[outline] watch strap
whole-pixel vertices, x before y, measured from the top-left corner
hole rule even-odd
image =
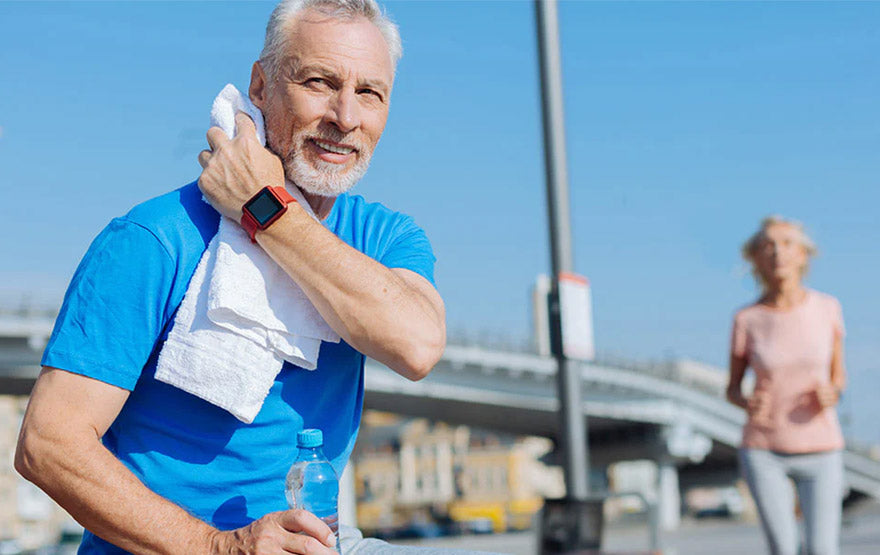
[[[252,243],[256,243],[256,232],[266,229],[280,217],[286,211],[289,204],[297,200],[288,192],[284,186],[267,186],[260,190],[244,204],[240,223],[248,235]],[[247,209],[247,205],[253,200],[265,191],[267,191],[281,203],[282,207],[269,221],[262,225],[256,219]]]
[[[282,201],[285,206],[292,202],[296,202],[296,199],[287,191],[286,187],[282,186],[273,186],[275,187],[270,187],[276,195],[278,199]]]

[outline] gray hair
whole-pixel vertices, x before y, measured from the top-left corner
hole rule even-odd
[[[283,0],[274,8],[267,25],[264,46],[260,56],[260,61],[269,78],[276,77],[287,42],[285,27],[298,15],[304,11],[312,9],[330,17],[343,19],[347,18],[364,17],[377,27],[387,43],[392,64],[395,68],[402,55],[402,44],[397,26],[379,6],[376,0]]]
[[[762,241],[765,237],[768,228],[775,225],[787,225],[795,230],[799,242],[804,249],[807,255],[807,261],[801,271],[802,278],[808,272],[810,259],[817,254],[817,248],[814,242],[807,234],[802,223],[796,220],[791,219],[787,219],[777,215],[771,215],[763,219],[758,230],[743,244],[741,251],[743,258],[751,264],[752,268],[752,272],[757,282],[765,287],[764,279],[758,270],[755,259]]]

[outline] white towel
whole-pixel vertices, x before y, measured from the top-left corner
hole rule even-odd
[[[321,341],[339,342],[340,338],[326,323],[301,289],[259,246],[252,244],[247,233],[236,223],[222,216],[217,235],[210,242],[195,271],[166,342],[159,356],[156,379],[182,389],[226,410],[245,423],[252,423],[285,360],[309,370],[316,369]],[[261,144],[266,144],[262,113],[230,83],[215,99],[211,114],[211,124],[224,130],[231,139],[234,135],[234,115],[239,110],[248,113],[254,121]],[[315,216],[297,187],[287,181],[286,188],[310,215]]]

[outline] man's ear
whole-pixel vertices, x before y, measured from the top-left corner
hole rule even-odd
[[[256,61],[253,65],[249,90],[249,96],[254,105],[262,111],[264,108],[266,93],[267,81],[265,73],[260,62]]]

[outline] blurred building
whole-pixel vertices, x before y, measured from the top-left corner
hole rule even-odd
[[[440,522],[462,531],[499,531],[528,528],[544,497],[564,496],[564,481],[561,468],[547,466],[539,460],[553,449],[550,440],[534,437],[511,439],[475,431],[466,426],[451,427],[442,423],[432,424],[423,419],[408,421],[381,413],[367,412],[360,438],[353,460],[357,501],[357,524],[366,532],[384,534]]]
[[[18,475],[13,466],[14,455],[18,432],[27,402],[27,398],[22,396],[0,395],[0,543],[4,543],[17,550],[31,550],[60,541],[65,533],[76,534],[82,530],[68,514],[38,488]]]

